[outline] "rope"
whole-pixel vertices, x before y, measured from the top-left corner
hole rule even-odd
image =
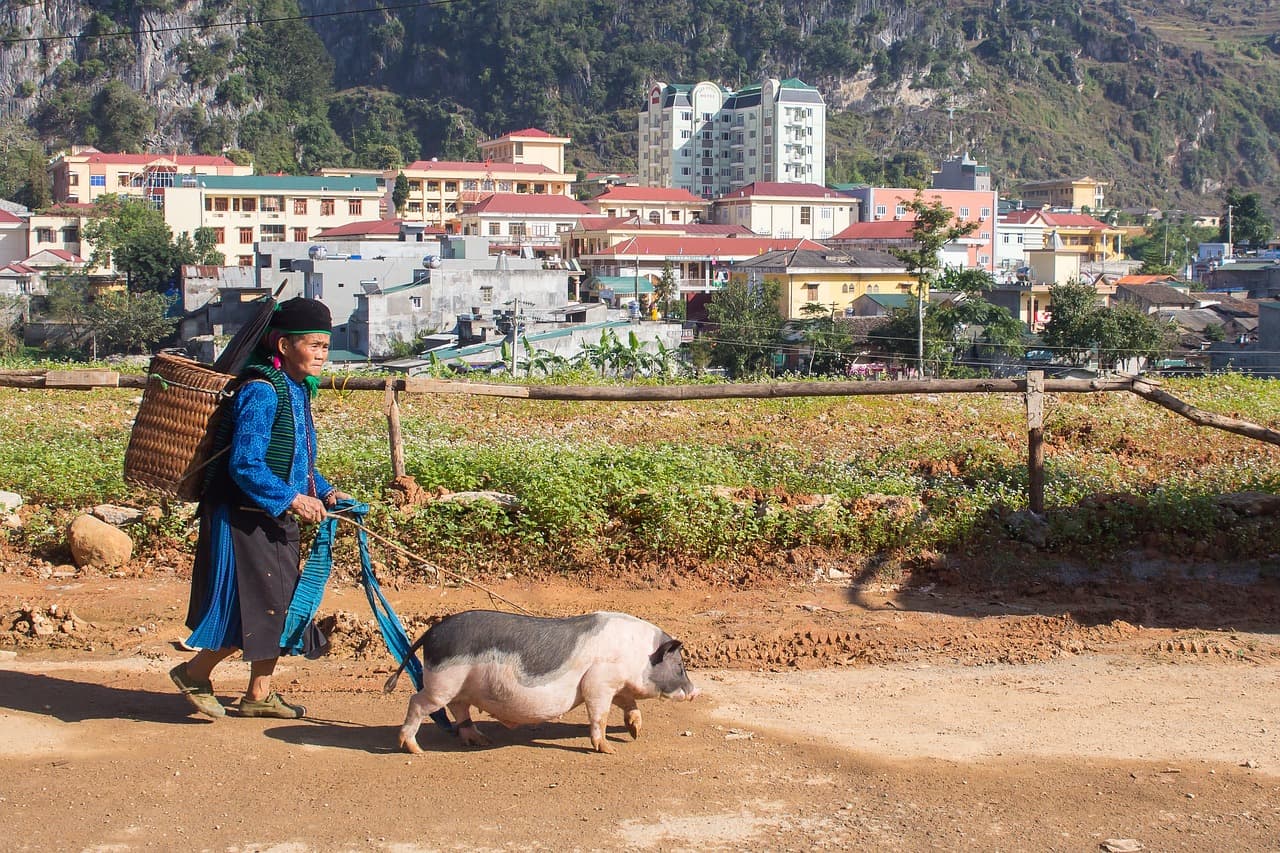
[[[235,391],[228,391],[224,389],[210,389],[179,382],[175,380],[167,378],[158,373],[153,372],[147,375],[149,378],[158,380],[162,390],[167,390],[171,387],[175,387],[197,392],[216,396],[222,399],[228,399],[234,396]]]

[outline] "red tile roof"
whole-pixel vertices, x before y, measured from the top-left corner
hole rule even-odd
[[[1114,285],[1142,285],[1157,284],[1178,281],[1177,276],[1165,274],[1153,275],[1147,275],[1131,274],[1122,276],[1114,280]]]
[[[13,262],[0,269],[7,270],[11,270],[22,275],[29,275],[38,271],[34,268],[30,267],[20,262]]]
[[[885,220],[854,223],[834,236],[831,240],[851,240],[862,239],[867,240],[882,239],[912,239],[913,220],[904,219],[902,220]]]
[[[52,248],[38,249],[23,262],[25,264],[35,257],[39,255],[48,253],[56,257],[65,262],[74,264],[78,263],[82,264],[86,261],[77,255],[64,249]]]
[[[722,196],[722,199],[736,199],[757,196],[801,198],[826,198],[845,201],[851,204],[856,203],[854,199],[844,194],[820,185],[809,183],[763,182],[754,182]]]
[[[727,260],[737,258],[744,259],[754,257],[765,252],[803,248],[822,250],[828,248],[821,244],[802,238],[740,237],[677,237],[649,235],[628,238],[598,254],[621,257],[646,256],[675,257],[682,255],[719,257]]]
[[[569,216],[589,216],[592,212],[589,208],[569,196],[549,194],[496,193],[466,208],[464,212],[468,214],[486,213],[491,214],[535,214]]]
[[[540,164],[520,164],[487,162],[420,160],[412,163],[405,167],[405,171],[427,171],[469,172],[478,175],[492,173],[518,173],[554,175],[559,174]]]
[[[590,200],[594,202],[635,201],[695,203],[704,206],[709,205],[708,201],[681,188],[620,186],[614,186]]]
[[[236,164],[225,156],[217,155],[175,155],[150,153],[142,154],[95,152],[87,155],[87,162],[96,164],[117,165],[147,165],[160,162],[168,162],[180,166],[209,166],[234,167]]]
[[[23,218],[2,209],[0,209],[0,224],[20,224],[24,222]]]
[[[1000,221],[1010,224],[1027,224],[1037,219],[1043,222],[1042,210],[1036,209],[1023,209],[1011,211],[1000,217]]]
[[[1054,227],[1085,228],[1092,230],[1109,229],[1108,225],[1087,214],[1069,213],[1060,213],[1041,211],[1042,216],[1047,226]]]
[[[517,137],[534,138],[555,138],[553,135],[540,129],[531,127],[522,130],[510,132],[498,137],[495,137],[493,141],[504,139]]]
[[[385,235],[399,235],[404,220],[393,218],[361,221],[353,222],[325,229],[317,233],[317,238],[350,237]],[[426,226],[423,233],[436,234],[441,234],[445,233],[443,229],[436,226]]]
[[[591,231],[610,230],[628,227],[637,228],[635,217],[585,216],[580,218],[579,223],[580,228]]]

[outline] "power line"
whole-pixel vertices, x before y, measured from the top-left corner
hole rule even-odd
[[[375,13],[395,12],[412,9],[441,7],[451,5],[463,0],[420,0],[416,2],[287,16],[164,27],[142,28],[92,34],[64,34],[0,39],[0,45],[15,45],[25,43],[49,43],[82,39],[126,38],[176,32],[201,31],[263,25],[267,24],[310,20]]]

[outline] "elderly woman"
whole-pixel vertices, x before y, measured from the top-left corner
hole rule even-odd
[[[192,659],[170,670],[171,679],[199,713],[212,717],[223,717],[227,711],[214,694],[210,676],[216,666],[239,650],[250,665],[248,688],[238,705],[239,716],[301,718],[306,710],[271,690],[271,679],[279,657],[286,615],[300,576],[299,523],[316,523],[343,497],[315,468],[316,438],[310,403],[329,352],[332,317],[320,301],[298,298],[285,301],[275,311],[254,360],[245,370],[219,434],[201,506],[201,521],[187,622],[193,632],[186,645],[198,650]],[[304,633],[304,653],[322,654],[327,641],[312,622]]]

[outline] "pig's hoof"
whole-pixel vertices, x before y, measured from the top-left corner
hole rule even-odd
[[[616,754],[616,749],[603,737],[597,741],[593,740],[593,745],[597,752],[605,754]]]
[[[418,744],[415,737],[410,736],[408,737],[402,735],[399,740],[399,746],[404,751],[413,754],[422,754],[424,752]]]
[[[481,733],[473,722],[469,724],[459,725],[457,729],[460,740],[465,746],[480,747],[486,747],[491,745],[491,740]]]
[[[625,716],[625,721],[626,727],[633,739],[638,739],[642,728],[642,718],[639,709],[628,711]]]

